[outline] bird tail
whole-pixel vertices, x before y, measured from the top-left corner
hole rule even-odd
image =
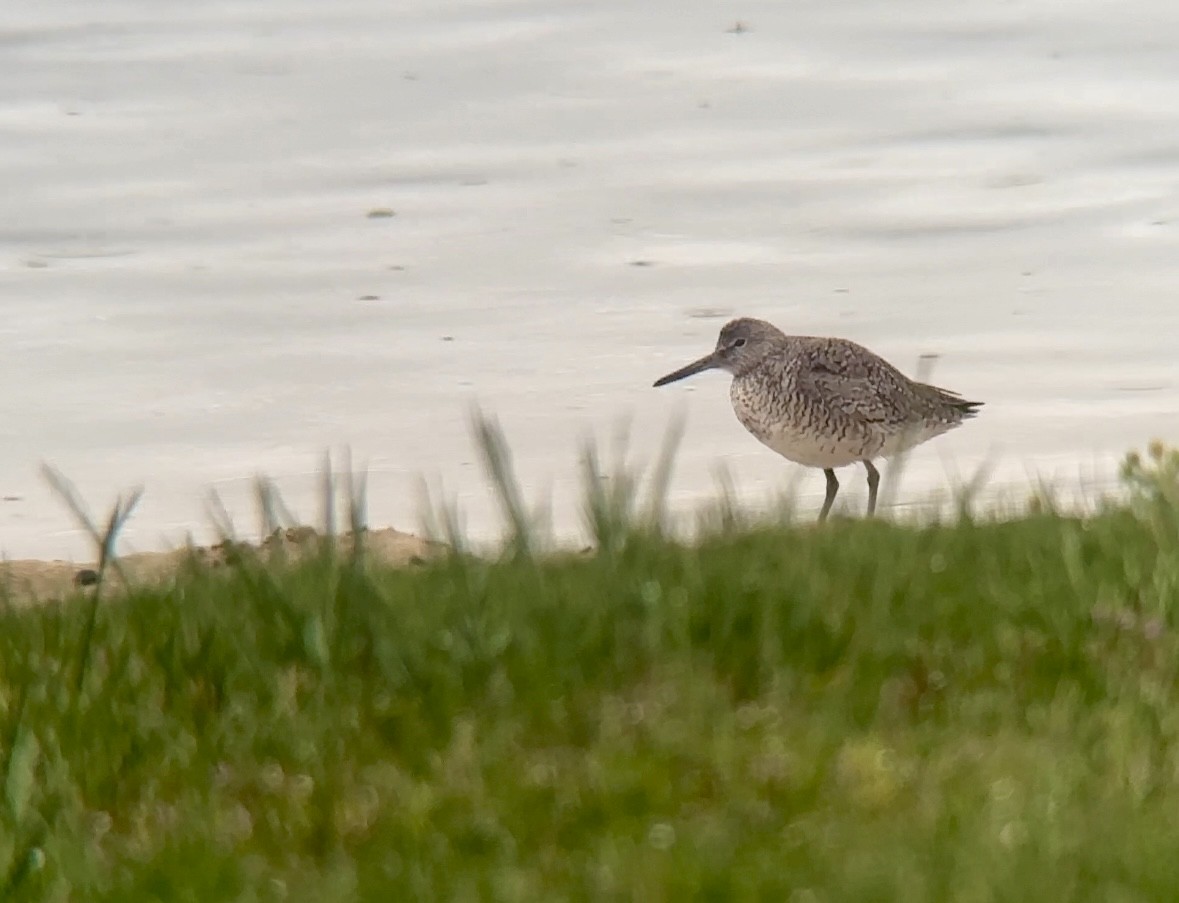
[[[971,401],[964,399],[958,393],[927,384],[922,384],[933,400],[948,406],[962,418],[967,419],[976,416],[979,409],[983,406],[984,402]]]

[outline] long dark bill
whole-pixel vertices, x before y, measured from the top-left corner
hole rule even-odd
[[[677,381],[706,370],[714,368],[718,365],[716,353],[713,352],[659,379],[654,383],[654,387],[659,387]]]

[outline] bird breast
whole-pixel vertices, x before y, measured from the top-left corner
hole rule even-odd
[[[842,467],[875,456],[879,450],[881,437],[816,403],[810,404],[805,397],[761,384],[759,380],[737,377],[732,382],[730,393],[731,403],[737,418],[748,431],[765,445],[786,459],[805,466],[824,468]]]

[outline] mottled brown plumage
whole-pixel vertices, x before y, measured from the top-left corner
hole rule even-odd
[[[766,321],[740,317],[723,326],[714,352],[656,381],[657,387],[714,367],[733,374],[730,396],[737,418],[760,441],[791,461],[825,470],[828,489],[819,520],[826,519],[839,486],[833,469],[861,461],[867,468],[869,489],[868,514],[874,514],[879,478],[873,459],[890,457],[952,429],[975,414],[982,403],[966,401],[955,393],[910,379],[892,365],[859,344],[845,339],[787,335]]]

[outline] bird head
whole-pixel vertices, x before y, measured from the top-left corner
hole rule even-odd
[[[709,369],[722,369],[735,376],[739,376],[753,369],[781,348],[785,337],[781,331],[766,321],[750,318],[739,318],[730,321],[721,329],[715,349],[707,355],[657,380],[653,385],[659,387]]]

